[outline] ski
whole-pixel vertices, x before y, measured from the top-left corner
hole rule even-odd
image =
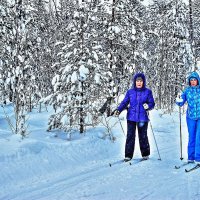
[[[149,160],[150,159],[146,159],[142,158],[141,159],[134,161],[133,162],[133,163],[130,161],[129,162],[130,165],[134,164],[132,165],[134,165],[141,162]]]
[[[199,168],[200,168],[200,164],[196,164],[195,166],[189,169],[185,169],[186,174],[188,172],[190,172]]]
[[[191,162],[185,162],[179,165],[175,165],[174,169],[175,168],[176,169],[180,169],[180,168],[190,164],[194,164]]]
[[[129,161],[125,162],[124,159],[123,160],[119,160],[115,162],[111,163],[109,163],[109,165],[111,168],[114,164],[115,165],[123,163],[126,163],[130,165],[131,165],[131,162]]]
[[[109,166],[112,167],[114,165],[122,163],[127,163],[128,165],[132,165],[133,163],[133,165],[137,163],[141,163],[140,162],[148,160],[149,159],[142,159],[144,158],[137,160],[133,160],[131,161],[132,160],[128,161],[125,162],[124,160],[120,160],[113,163],[109,163]]]

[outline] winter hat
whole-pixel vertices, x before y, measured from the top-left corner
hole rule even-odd
[[[133,86],[132,87],[136,90],[140,90],[146,88],[146,79],[144,74],[142,73],[136,73],[133,78]],[[136,81],[138,77],[141,78],[142,78],[143,82],[143,87],[138,89],[136,86]]]
[[[189,78],[189,82],[190,81],[193,79],[197,80],[197,78],[192,76],[192,77]]]
[[[136,81],[143,81],[143,78],[140,76],[136,78]]]
[[[192,71],[194,72],[191,72],[188,78],[188,84],[190,87],[191,83],[192,82],[190,82],[192,78],[196,79],[197,80],[197,84],[199,87],[200,82],[200,78],[197,72],[196,71]]]

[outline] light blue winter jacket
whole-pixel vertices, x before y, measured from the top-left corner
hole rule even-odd
[[[192,72],[188,78],[188,83],[189,87],[186,88],[183,92],[181,96],[183,100],[183,102],[179,102],[176,104],[182,107],[187,100],[188,105],[187,110],[187,114],[186,114],[188,118],[193,119],[195,120],[200,119],[200,78],[197,72]],[[197,86],[191,86],[190,84],[190,80],[193,76],[195,78],[199,81],[198,82]]]

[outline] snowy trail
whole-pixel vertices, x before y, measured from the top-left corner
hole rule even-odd
[[[188,174],[184,172],[184,167],[180,169],[174,169],[174,166],[180,162],[179,157],[179,129],[177,113],[174,113],[173,116],[167,115],[160,117],[159,112],[155,111],[152,115],[152,123],[162,159],[162,161],[158,161],[158,155],[152,135],[151,129],[148,129],[151,148],[151,160],[135,163],[141,158],[137,141],[136,145],[133,164],[122,163],[116,164],[111,167],[108,165],[123,159],[125,138],[119,124],[113,130],[118,139],[113,143],[108,140],[99,139],[99,133],[103,132],[102,127],[94,129],[90,129],[85,136],[75,135],[72,141],[66,141],[63,134],[59,132],[57,138],[53,137],[54,133],[46,133],[44,125],[41,120],[37,127],[37,121],[31,124],[33,128],[29,137],[24,140],[15,135],[8,135],[7,132],[0,132],[0,144],[1,148],[0,155],[0,200],[66,200],[98,200],[102,199],[109,200],[138,200],[142,199],[149,200],[167,200],[171,199],[176,200],[200,200],[200,180],[199,182],[200,169]],[[186,160],[187,135],[185,122],[183,125],[183,144],[184,148],[183,155]],[[126,131],[126,120],[121,121]],[[45,116],[41,117],[45,122]]]
[[[83,166],[83,170],[77,169],[69,175],[65,175],[65,171],[59,171],[59,174],[51,175],[50,179],[47,174],[42,179],[39,179],[33,183],[30,182],[28,188],[24,187],[23,189],[17,189],[15,193],[10,196],[8,194],[8,199],[18,200],[29,199],[94,199],[147,199],[166,199],[174,199],[174,194],[176,194],[175,199],[195,199],[196,194],[198,198],[199,186],[199,182],[195,182],[195,191],[194,188],[194,184],[193,179],[199,172],[188,176],[183,170],[176,170],[171,167],[173,166],[166,166],[166,164],[154,159],[135,164],[130,166],[124,163],[111,167],[107,166],[107,159],[104,166],[98,164],[94,165]],[[162,167],[162,170],[151,170],[154,169],[158,169]],[[168,193],[172,191],[172,196]]]
[[[50,196],[52,200],[53,198],[54,200],[53,196],[55,196],[55,199],[61,199],[63,191],[65,193],[66,193],[66,189],[69,190],[72,188],[86,185],[87,181],[92,182],[90,181],[95,182],[96,180],[96,176],[97,176],[104,171],[102,168],[94,168],[87,171],[83,171],[79,173],[73,173],[69,176],[64,176],[64,171],[61,173],[59,178],[54,177],[54,179],[52,180],[44,181],[46,182],[42,184],[40,183],[36,183],[36,187],[32,187],[28,190],[21,191],[21,195],[22,195],[24,199],[39,199],[42,193],[43,198],[49,199]],[[10,199],[21,199],[21,197],[17,198],[15,193]],[[70,196],[68,195],[63,197],[64,200],[67,196],[67,200]]]

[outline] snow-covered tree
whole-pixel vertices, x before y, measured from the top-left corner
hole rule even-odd
[[[147,14],[147,16],[149,39],[147,42],[148,53],[150,58],[148,65],[148,79],[153,90],[155,94],[155,98],[157,103],[158,108],[164,108],[168,110],[172,110],[174,103],[174,98],[181,88],[181,85],[184,85],[186,79],[187,73],[192,67],[193,61],[193,57],[189,40],[189,33],[187,25],[187,9],[185,5],[182,1],[176,0],[178,1],[155,1],[150,7],[149,17]]]
[[[89,9],[90,7],[90,3],[79,1],[81,2],[69,2],[69,4],[65,4],[66,9],[70,7],[71,14],[67,18],[67,22],[65,28],[66,33],[62,42],[57,43],[60,47],[60,52],[58,52],[57,57],[59,61],[59,72],[54,76],[53,81],[54,92],[51,96],[50,102],[54,107],[56,112],[55,115],[51,116],[49,124],[49,130],[56,128],[61,128],[68,132],[75,127],[79,127],[81,134],[84,130],[86,125],[93,125],[93,115],[96,114],[94,103],[98,97],[98,85],[100,74],[98,75],[100,66],[98,62],[101,56],[101,48],[95,41],[96,31],[92,29],[93,19]],[[90,121],[85,121],[87,117]]]
[[[14,103],[13,104],[15,112],[15,122],[12,127],[12,131],[15,133],[19,133],[25,135],[26,127],[25,129],[26,113],[30,100],[30,96],[32,92],[32,67],[30,64],[30,59],[31,55],[29,51],[29,32],[28,27],[31,22],[31,16],[30,7],[28,3],[21,0],[15,1],[10,1],[3,0],[1,3],[1,27],[2,25],[1,34],[2,35],[1,42],[1,49],[2,47],[1,56],[1,64],[0,68],[1,72],[1,103],[5,104],[8,102]]]
[[[193,29],[193,39],[195,51],[195,58],[196,60],[194,61],[200,60],[200,25],[199,21],[200,17],[200,1],[196,0],[195,0],[191,2],[192,15],[191,16],[193,20],[192,19],[193,27],[192,25]]]

